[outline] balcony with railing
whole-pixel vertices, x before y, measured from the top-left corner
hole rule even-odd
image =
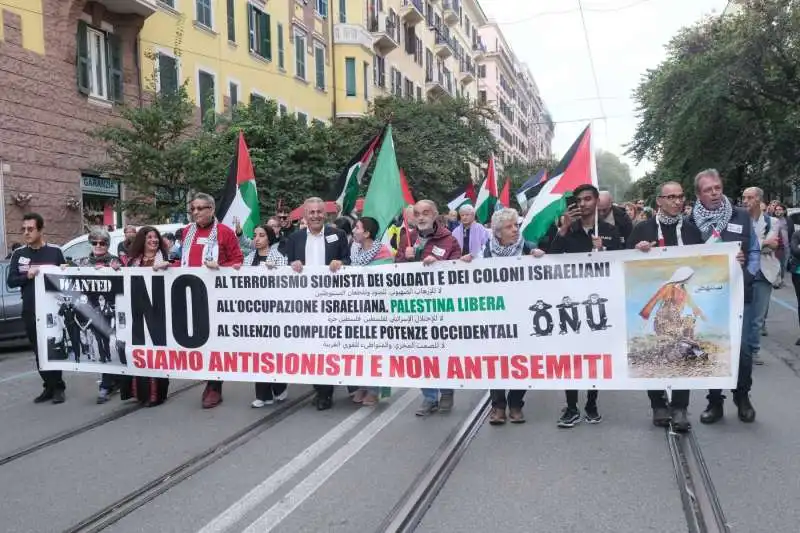
[[[426,93],[433,98],[437,98],[447,93],[444,75],[443,71],[440,69],[435,70],[431,69],[426,69]]]
[[[477,69],[475,63],[468,57],[466,57],[461,59],[459,63],[459,80],[462,84],[466,85],[475,81],[477,77]]]
[[[439,28],[434,28],[435,38],[435,43],[434,50],[437,55],[443,59],[451,57],[454,52],[454,47],[449,32]]]
[[[146,18],[153,14],[157,9],[156,0],[96,0],[101,4],[110,12],[121,14],[135,14]]]
[[[423,0],[403,0],[402,6],[400,10],[400,16],[401,20],[410,26],[414,26],[425,20]]]
[[[478,59],[487,53],[487,49],[485,45],[479,37],[477,39],[473,40],[472,49],[475,54],[475,58]]]
[[[374,40],[373,45],[375,49],[383,55],[387,54],[397,48],[400,42],[400,33],[401,29],[397,21],[396,15],[390,11],[389,15],[384,16],[380,15],[371,17],[368,21],[368,29],[372,35]]]
[[[443,18],[445,23],[451,26],[458,24],[460,20],[460,0],[443,0]]]

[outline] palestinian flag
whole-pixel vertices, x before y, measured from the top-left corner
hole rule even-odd
[[[510,186],[511,182],[510,178],[506,178],[504,186],[500,193],[496,207],[496,211],[510,206]]]
[[[401,167],[400,172],[400,178],[402,190],[406,206],[398,216],[396,216],[391,225],[384,231],[383,242],[387,244],[395,253],[400,245],[400,237],[403,229],[406,235],[410,235],[408,225],[406,218],[406,207],[412,206],[416,203],[407,182],[403,169]]]
[[[332,193],[327,200],[335,200],[340,209],[341,215],[350,215],[354,210],[363,178],[385,131],[385,127],[380,133],[368,141],[359,151],[347,164],[342,172],[339,176]]]
[[[449,194],[448,197],[453,199],[448,202],[448,209],[457,211],[463,205],[469,203],[474,205],[477,199],[477,195],[475,189],[474,184],[470,178],[469,182],[465,185],[456,189]]]
[[[480,224],[484,224],[488,222],[494,212],[498,197],[495,167],[494,155],[492,155],[489,160],[487,175],[480,189],[476,203],[476,218]]]
[[[591,126],[587,126],[570,148],[551,175],[551,178],[545,181],[529,209],[522,225],[523,236],[525,240],[536,243],[540,241],[546,234],[551,225],[557,222],[559,218],[566,210],[566,200],[575,188],[583,184],[592,184],[597,186],[597,180],[593,155],[591,148]]]
[[[516,194],[516,198],[521,208],[526,209],[530,200],[534,198],[540,191],[543,185],[548,179],[548,175],[546,169],[542,169],[535,175],[527,180],[517,192]]]
[[[384,233],[406,206],[407,199],[400,170],[397,163],[391,129],[391,125],[387,125],[370,183],[365,198],[362,216],[374,218],[378,223],[381,232]],[[375,238],[383,237],[380,235]]]
[[[260,223],[260,208],[253,167],[243,134],[240,130],[237,148],[230,166],[227,180],[218,204],[217,215],[220,221],[231,228],[235,228],[237,221],[241,226],[243,234],[252,238],[255,227]]]

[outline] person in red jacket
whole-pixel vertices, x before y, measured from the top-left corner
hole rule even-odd
[[[194,222],[183,229],[183,242],[181,252],[181,267],[205,267],[211,269],[217,269],[222,266],[240,267],[243,262],[243,255],[234,230],[218,222],[215,217],[215,201],[210,195],[203,193],[197,193],[193,197],[190,207],[191,214]],[[222,381],[208,381],[202,397],[202,408],[207,409],[215,407],[222,402]]]
[[[416,230],[411,230],[409,238],[402,234],[395,259],[395,263],[413,262],[420,261],[425,265],[430,265],[441,260],[453,260],[461,258],[461,246],[446,227],[436,222],[439,213],[436,204],[430,200],[421,200],[414,205],[413,214]],[[454,393],[452,389],[436,389],[422,388],[423,401],[416,412],[417,416],[425,417],[437,411],[446,412],[451,411],[454,403]]]

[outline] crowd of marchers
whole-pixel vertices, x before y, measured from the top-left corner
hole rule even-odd
[[[192,222],[168,240],[154,226],[125,227],[125,240],[113,254],[108,231],[99,227],[88,234],[92,252],[77,265],[101,268],[149,267],[158,270],[174,267],[217,269],[221,267],[262,266],[268,268],[287,266],[300,273],[305,266],[327,266],[333,273],[345,265],[369,266],[389,263],[418,262],[428,266],[443,260],[488,261],[500,257],[529,256],[532,262],[545,255],[634,249],[646,254],[653,248],[721,242],[740,242],[738,257],[744,276],[744,311],[737,384],[731,395],[741,422],[751,422],[757,417],[750,398],[753,364],[759,364],[760,337],[766,335],[765,324],[772,289],[782,285],[786,271],[790,273],[800,303],[800,232],[792,233],[783,205],[763,203],[763,193],[757,186],[746,189],[738,203],[726,197],[722,179],[715,170],[703,170],[694,178],[695,203],[689,204],[681,184],[671,181],[660,185],[653,210],[638,202],[617,206],[609,193],[587,184],[576,187],[566,210],[540,243],[525,242],[520,230],[521,218],[515,209],[499,208],[485,226],[477,222],[473,205],[465,204],[443,215],[433,201],[422,199],[405,211],[406,227],[392,238],[390,245],[378,237],[385,231],[373,217],[330,217],[321,198],[309,198],[304,202],[302,219],[294,226],[285,209],[255,228],[252,239],[243,235],[238,223],[230,228],[217,220],[213,196],[197,192],[189,205]],[[22,228],[25,244],[13,252],[7,279],[9,286],[22,288],[24,322],[29,340],[37,354],[34,280],[43,265],[67,265],[60,249],[44,242],[45,220],[35,212],[23,215]],[[103,373],[96,401],[104,404],[115,391],[148,407],[165,402],[170,381],[165,378],[134,377]],[[689,431],[689,391],[666,391],[648,390],[654,425]],[[567,390],[565,405],[556,424],[568,429],[583,421],[594,425],[601,422],[597,390],[587,391],[581,414],[578,391]],[[525,422],[523,407],[526,390],[491,390],[491,425]],[[454,390],[422,389],[422,400],[415,415],[423,417],[453,409]],[[34,402],[64,403],[66,390],[61,371],[39,371],[44,387]],[[256,383],[252,408],[260,408],[287,399],[287,384]],[[722,419],[725,396],[721,390],[709,390],[700,421],[710,425]],[[349,386],[350,401],[369,407],[379,404],[383,392],[378,387]],[[223,402],[222,381],[207,381],[202,396],[202,408],[211,409]],[[319,411],[333,407],[334,386],[317,384],[314,404]]]

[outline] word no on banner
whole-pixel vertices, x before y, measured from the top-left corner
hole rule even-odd
[[[174,268],[161,272],[138,268],[120,270],[46,267],[36,281],[36,302],[41,368],[179,378],[402,387],[568,389],[727,388],[736,384],[741,326],[743,281],[735,244],[715,244],[655,250],[476,260],[472,263],[449,262],[342,268],[338,273],[309,266],[300,275],[287,268],[246,267],[234,269]]]

